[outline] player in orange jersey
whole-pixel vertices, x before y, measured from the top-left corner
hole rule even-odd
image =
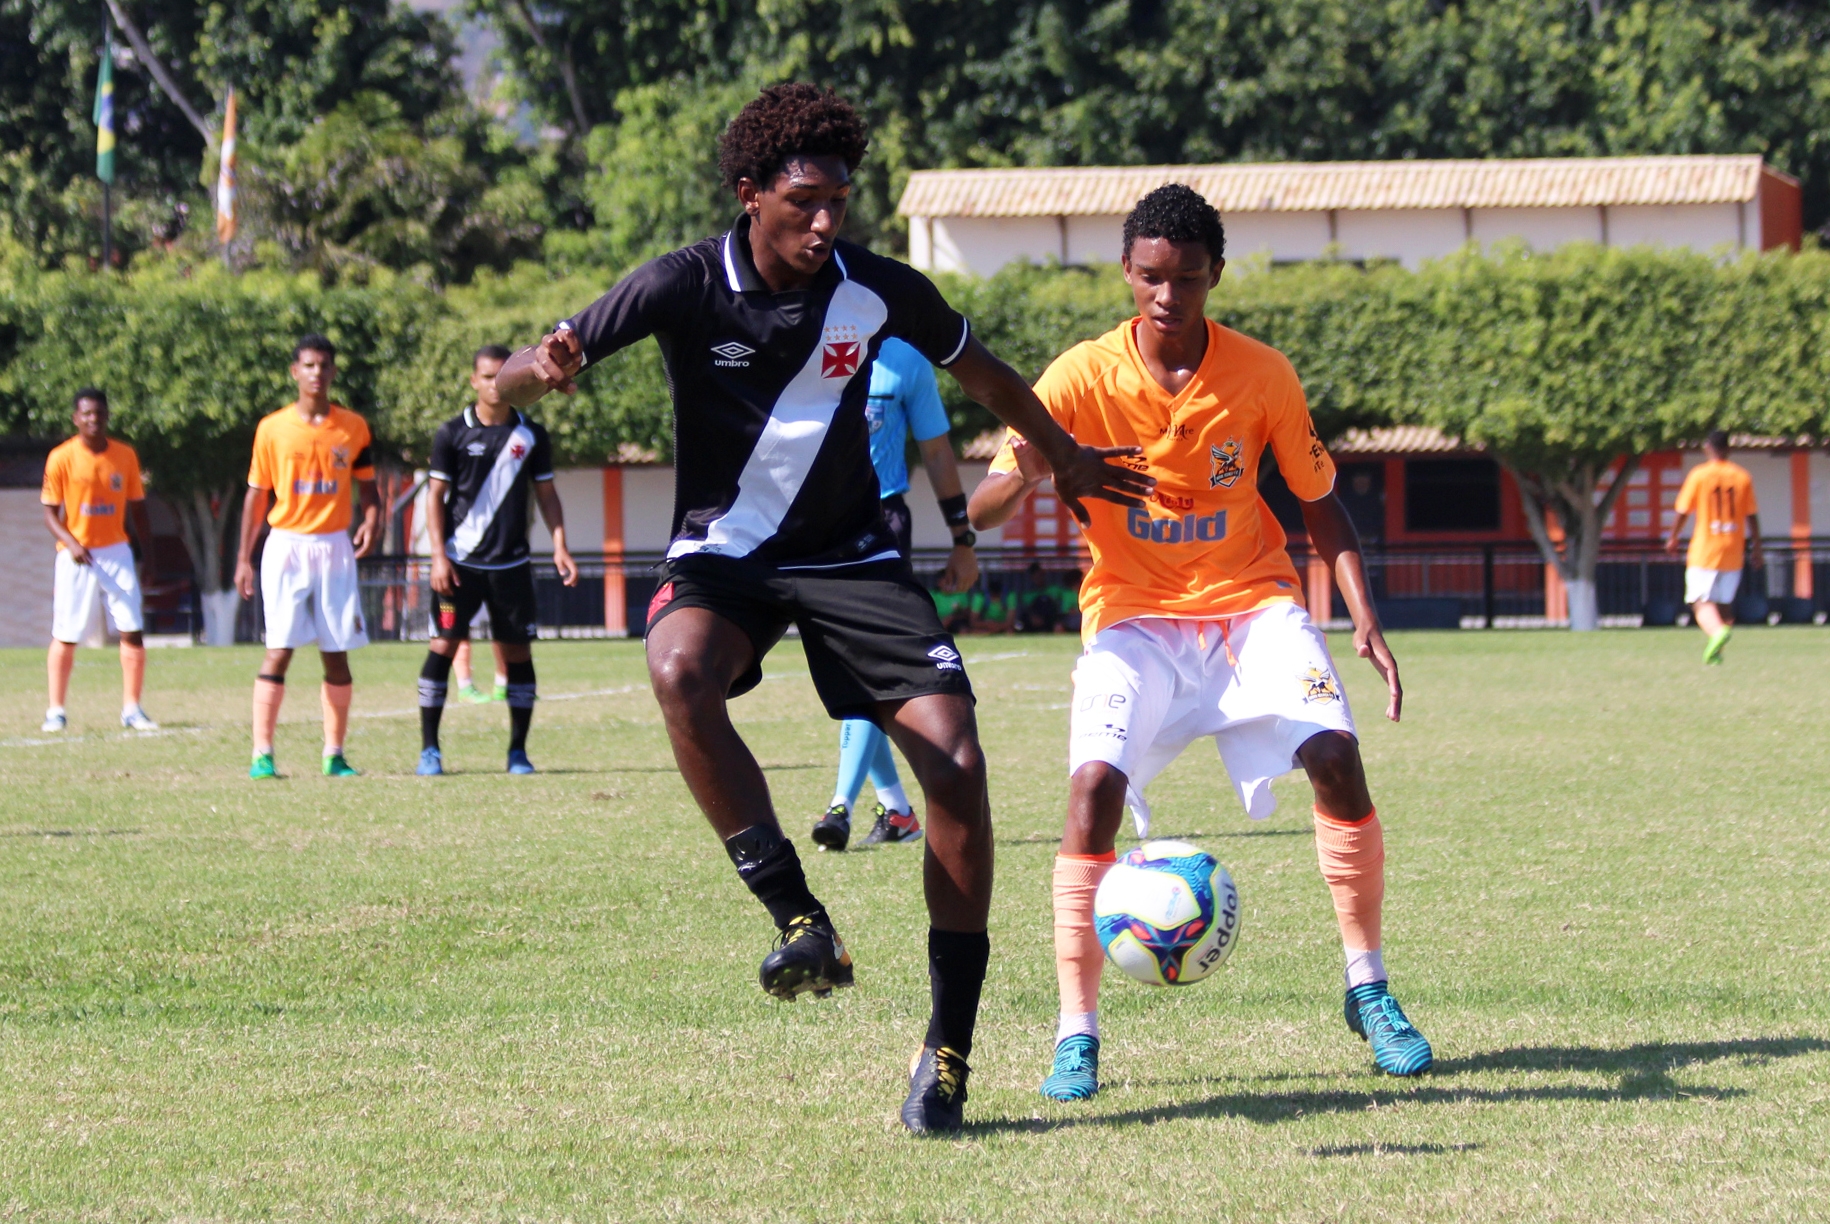
[[[1757,572],[1764,563],[1755,495],[1749,472],[1728,460],[1728,434],[1720,430],[1710,432],[1704,444],[1706,461],[1688,472],[1675,504],[1676,517],[1666,542],[1666,552],[1675,555],[1681,530],[1693,510],[1699,517],[1688,547],[1685,580],[1685,601],[1692,607],[1695,622],[1707,637],[1703,663],[1716,665],[1722,661],[1722,651],[1732,633],[1732,614],[1744,563],[1748,558]]]
[[[1268,447],[1301,506],[1311,542],[1333,571],[1355,625],[1354,646],[1388,684],[1388,718],[1400,717],[1402,686],[1367,589],[1356,532],[1334,490],[1334,465],[1311,425],[1301,384],[1282,353],[1207,320],[1203,305],[1223,272],[1224,235],[1219,214],[1192,188],[1171,184],[1145,195],[1125,221],[1123,267],[1141,316],[1058,357],[1034,388],[1055,419],[1084,446],[1142,446],[1142,458],[1124,461],[1158,481],[1145,507],[1087,503],[1091,569],[1080,591],[1085,652],[1076,665],[1071,723],[1069,809],[1054,878],[1056,944],[1061,1006],[1054,1066],[1041,1091],[1056,1100],[1083,1100],[1097,1091],[1097,991],[1103,956],[1093,925],[1093,895],[1115,856],[1115,840],[1128,802],[1143,836],[1148,830],[1147,784],[1196,738],[1212,737],[1242,803],[1255,819],[1273,811],[1272,779],[1300,765],[1312,781],[1318,857],[1334,903],[1347,957],[1345,1018],[1387,1073],[1413,1075],[1430,1067],[1433,1053],[1387,989],[1380,934],[1383,887],[1383,836],[1363,771],[1352,717],[1322,634],[1305,613],[1283,532],[1257,492],[1261,458]],[[972,524],[981,531],[1005,521],[1047,475],[1044,464],[1012,435],[971,500]]]
[[[378,543],[379,501],[376,493],[369,427],[360,415],[330,401],[330,387],[336,371],[334,345],[322,335],[307,335],[295,347],[291,373],[299,390],[297,401],[264,417],[257,427],[244,509],[235,582],[244,600],[254,596],[256,577],[253,556],[264,518],[271,528],[259,565],[267,651],[254,691],[252,779],[276,777],[273,744],[287,671],[295,648],[316,641],[325,673],[321,693],[324,726],[323,773],[335,777],[356,775],[344,756],[352,684],[347,651],[367,645],[361,609],[356,561]],[[362,518],[351,539],[352,481],[360,495]]]
[[[65,702],[77,646],[101,597],[119,635],[123,685],[122,725],[134,730],[157,730],[141,706],[145,664],[142,607],[142,585],[128,537],[129,522],[142,547],[142,564],[151,569],[152,542],[137,454],[130,445],[107,436],[109,409],[104,392],[90,387],[76,393],[72,419],[78,434],[54,449],[47,458],[41,496],[45,524],[57,543],[52,641],[48,658],[49,706],[41,729],[52,733],[66,728]]]

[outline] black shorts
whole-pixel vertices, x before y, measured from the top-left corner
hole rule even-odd
[[[457,586],[451,597],[433,593],[431,635],[450,640],[468,640],[471,622],[481,608],[488,606],[492,639],[506,644],[525,645],[537,637],[538,609],[531,563],[500,569],[473,569],[454,562],[452,566]]]
[[[912,548],[912,515],[902,494],[893,494],[882,499],[881,506],[884,519],[896,543],[898,551],[906,558],[910,555]]]
[[[792,625],[798,626],[815,688],[832,718],[874,717],[877,703],[939,693],[973,694],[952,636],[942,628],[933,601],[904,560],[886,561],[834,571],[786,571],[741,558],[688,555],[661,566],[661,585],[648,609],[647,632],[669,613],[684,608],[706,608],[738,626],[750,638],[756,658],[731,687],[732,698],[755,688],[762,679],[761,660]]]

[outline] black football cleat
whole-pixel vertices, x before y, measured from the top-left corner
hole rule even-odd
[[[880,802],[875,809],[875,824],[860,844],[874,845],[916,841],[923,836],[920,822],[913,812],[900,813],[887,810]]]
[[[827,997],[834,988],[853,986],[854,979],[852,960],[832,927],[814,918],[804,916],[794,919],[778,936],[777,945],[762,962],[759,975],[761,987],[770,995],[793,1002],[800,994],[811,991],[818,997]]]
[[[843,851],[847,846],[851,832],[850,814],[844,804],[834,804],[813,827],[811,835],[813,840],[822,850]]]
[[[963,1107],[968,1098],[967,1085],[970,1069],[964,1057],[948,1047],[934,1048],[923,1046],[911,1066],[910,1090],[901,1110],[901,1120],[910,1131],[919,1135],[957,1133],[963,1129]]]

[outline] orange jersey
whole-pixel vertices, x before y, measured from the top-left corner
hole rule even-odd
[[[136,451],[125,443],[111,438],[102,454],[94,453],[76,436],[57,446],[47,458],[41,496],[42,504],[63,507],[65,524],[77,541],[87,549],[107,547],[128,542],[125,520],[127,504],[145,497]]]
[[[1092,520],[1084,532],[1092,553],[1092,567],[1080,591],[1084,638],[1123,620],[1140,617],[1207,619],[1244,614],[1277,602],[1301,602],[1299,578],[1285,548],[1287,537],[1257,491],[1260,457],[1269,445],[1292,493],[1304,500],[1317,500],[1332,491],[1336,469],[1314,430],[1299,379],[1287,359],[1274,348],[1208,321],[1208,352],[1184,391],[1172,396],[1150,375],[1136,346],[1134,319],[1104,336],[1075,346],[1052,363],[1034,388],[1057,422],[1083,444],[1097,446],[1141,445],[1143,460],[1129,462],[1159,480],[1147,507],[1130,509],[1097,499],[1084,502]],[[1009,438],[990,467],[996,473],[1017,469]]]
[[[362,417],[336,404],[316,426],[298,414],[296,403],[265,416],[257,427],[248,481],[251,487],[273,491],[275,499],[267,521],[276,529],[309,534],[347,531],[352,517],[352,481],[374,480],[370,430]]]
[[[1687,566],[1718,571],[1739,571],[1744,565],[1747,517],[1758,512],[1751,476],[1745,469],[1727,460],[1705,462],[1689,471],[1682,485],[1674,508],[1681,515],[1695,511],[1697,519],[1687,552]]]

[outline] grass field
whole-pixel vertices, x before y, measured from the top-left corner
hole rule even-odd
[[[0,915],[0,1218],[30,1220],[535,1220],[1795,1219],[1830,1216],[1830,895],[1825,638],[1809,628],[1742,631],[1721,670],[1698,667],[1699,634],[1675,631],[1397,635],[1410,695],[1402,727],[1377,722],[1377,680],[1363,663],[1344,664],[1388,838],[1387,954],[1398,995],[1437,1048],[1436,1072],[1413,1083],[1380,1078],[1340,1020],[1340,953],[1299,778],[1278,784],[1284,807],[1258,827],[1240,814],[1210,749],[1193,748],[1152,791],[1161,832],[1194,838],[1232,868],[1245,904],[1243,945],[1214,981],[1170,993],[1107,978],[1105,1092],[1080,1107],[1041,1100],[1055,1009],[1047,879],[1063,801],[1069,640],[975,639],[966,644],[990,760],[1000,859],[992,960],[963,1140],[915,1141],[894,1120],[927,1010],[918,852],[905,847],[806,858],[858,961],[858,987],[827,1003],[775,1004],[753,982],[771,932],[674,774],[636,643],[542,644],[534,779],[501,775],[505,711],[456,706],[447,714],[449,778],[416,780],[415,647],[361,651],[351,758],[368,776],[335,783],[316,775],[315,660],[301,657],[279,749],[284,781],[257,786],[244,779],[251,650],[154,652],[147,705],[168,731],[141,739],[118,733],[114,661],[92,650],[79,660],[68,743],[40,735],[42,656],[0,652]],[[837,741],[790,642],[736,711],[798,839],[828,798]]]

